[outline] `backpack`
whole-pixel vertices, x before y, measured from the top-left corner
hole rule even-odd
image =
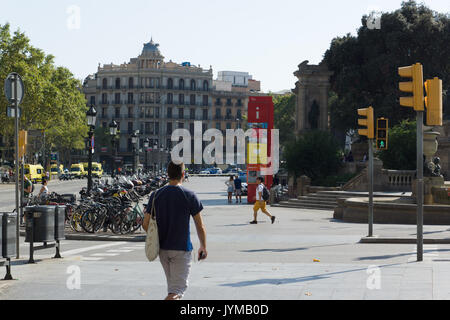
[[[268,190],[266,186],[263,186],[262,198],[264,201],[268,201],[270,197],[269,191]]]

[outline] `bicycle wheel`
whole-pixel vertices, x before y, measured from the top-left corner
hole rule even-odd
[[[98,214],[96,210],[91,209],[83,213],[81,220],[81,226],[84,231],[90,233],[95,233],[98,229],[97,225],[98,223]]]
[[[81,226],[81,218],[82,216],[80,211],[79,210],[75,210],[71,215],[70,217],[69,224],[73,231],[78,232],[84,231],[83,230]]]

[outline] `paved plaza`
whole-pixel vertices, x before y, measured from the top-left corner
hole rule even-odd
[[[274,225],[264,214],[258,214],[258,225],[249,225],[252,218],[252,206],[247,204],[227,204],[225,178],[217,177],[192,177],[185,186],[197,192],[205,207],[203,214],[207,232],[208,259],[199,263],[194,259],[188,289],[184,299],[200,300],[219,299],[231,300],[242,299],[274,300],[285,299],[450,299],[450,244],[424,244],[424,262],[416,262],[416,246],[412,244],[402,244],[360,243],[360,239],[367,235],[368,228],[366,224],[346,223],[333,219],[333,211],[267,207],[276,218]],[[62,240],[62,259],[53,259],[54,248],[35,251],[36,264],[27,264],[29,247],[21,236],[20,260],[13,259],[13,281],[0,281],[0,299],[163,299],[166,294],[166,280],[159,261],[147,262],[144,251],[144,241],[104,241]],[[381,237],[415,237],[416,225],[385,225],[375,224],[374,234]],[[450,238],[450,226],[424,226],[424,238]],[[58,185],[67,192],[77,192],[83,182],[54,183],[55,192]],[[191,222],[191,236],[195,253],[199,246],[194,224]],[[2,196],[10,192],[7,186],[3,186]],[[79,287],[74,279],[79,276]]]

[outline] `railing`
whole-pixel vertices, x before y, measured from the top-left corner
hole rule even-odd
[[[412,186],[412,181],[414,178],[416,170],[389,170],[383,169],[382,172],[383,174],[387,175],[387,180],[390,186],[393,187],[401,187]]]

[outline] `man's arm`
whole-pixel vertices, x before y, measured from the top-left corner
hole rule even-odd
[[[200,243],[200,247],[198,251],[199,256],[200,258],[200,253],[203,252],[204,254],[204,258],[208,257],[207,256],[206,243],[206,230],[202,219],[200,211],[199,213],[194,216],[193,217],[197,231],[197,233]]]

